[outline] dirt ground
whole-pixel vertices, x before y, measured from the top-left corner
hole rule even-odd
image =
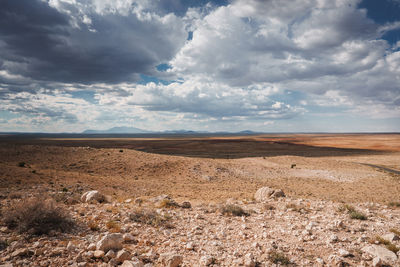
[[[400,171],[400,134],[342,134],[333,135],[329,134],[311,135],[301,135],[272,135],[212,137],[126,138],[64,138],[43,138],[4,136],[0,137],[0,193],[9,194],[21,191],[34,191],[38,184],[45,185],[51,190],[97,189],[116,198],[139,197],[149,198],[163,194],[167,194],[178,200],[188,200],[194,202],[222,202],[229,198],[250,201],[258,187],[267,186],[283,189],[290,197],[329,200],[340,202],[368,202],[387,203],[400,200],[400,175],[396,172]]]

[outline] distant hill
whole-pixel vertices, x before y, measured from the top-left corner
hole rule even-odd
[[[133,127],[115,127],[105,130],[86,130],[81,133],[85,134],[128,134],[147,133],[151,133],[153,132],[149,131]]]

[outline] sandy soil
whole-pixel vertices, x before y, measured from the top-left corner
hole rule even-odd
[[[17,141],[3,140],[0,144],[0,186],[2,191],[25,190],[38,183],[48,184],[52,188],[74,187],[78,184],[86,188],[98,189],[117,197],[152,197],[162,194],[168,194],[177,199],[204,202],[219,202],[228,198],[251,199],[257,188],[264,186],[284,189],[288,195],[300,198],[311,198],[347,202],[374,202],[385,203],[399,200],[400,184],[399,175],[361,164],[366,162],[400,171],[400,135],[339,135],[335,136],[329,135],[294,135],[292,136],[273,136],[276,140],[271,142],[271,137],[234,137],[170,139],[111,139],[29,140]],[[160,154],[142,152],[130,148],[159,153]],[[26,162],[25,167],[19,167],[18,162]],[[164,155],[166,154],[186,155],[191,157]],[[382,151],[386,147],[391,151]]]

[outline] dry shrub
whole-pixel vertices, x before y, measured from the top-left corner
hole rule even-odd
[[[88,222],[88,226],[90,230],[95,231],[99,231],[100,229],[99,225],[95,221],[91,220]]]
[[[379,244],[383,244],[387,249],[395,253],[395,254],[400,250],[396,245],[385,239],[379,236],[376,236],[374,239],[370,240],[370,243],[374,243],[378,242]]]
[[[37,198],[32,198],[24,200],[15,203],[8,208],[3,219],[8,228],[15,229],[21,233],[28,233],[34,235],[38,235],[47,234],[51,231],[58,231],[65,232],[70,230],[74,227],[75,223],[69,216],[65,210],[55,204],[54,200],[45,200]]]
[[[392,229],[388,230],[398,236],[400,236],[400,231],[394,228],[390,228]]]
[[[346,204],[342,206],[337,209],[341,212],[347,212],[349,215],[351,219],[366,220],[367,220],[367,216],[364,214],[356,210],[353,206]]]
[[[389,205],[390,207],[399,208],[400,206],[400,202],[398,201],[393,201],[395,202],[390,202]]]
[[[8,242],[6,240],[2,239],[0,239],[0,251],[6,249],[8,245]]]
[[[242,208],[240,206],[228,204],[228,205],[223,206],[221,209],[221,213],[224,215],[241,216],[249,216],[249,213],[247,212]]]
[[[178,205],[174,200],[168,199],[167,198],[160,201],[160,202],[158,206],[160,208],[174,208],[179,207],[179,203]]]
[[[130,219],[136,222],[145,224],[150,225],[156,227],[160,227],[173,228],[172,224],[170,224],[171,217],[159,214],[157,212],[150,210],[137,210],[130,214]]]
[[[109,232],[117,233],[121,231],[121,227],[119,223],[115,221],[111,220],[106,223],[106,227],[111,231]]]
[[[290,261],[288,257],[282,253],[277,251],[273,251],[269,253],[269,259],[272,263],[277,264],[283,265],[285,266],[290,264]]]

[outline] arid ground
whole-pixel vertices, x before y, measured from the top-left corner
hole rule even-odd
[[[15,138],[8,136],[0,138],[0,185],[2,190],[28,189],[32,186],[44,183],[54,188],[73,187],[78,184],[86,188],[102,189],[107,193],[123,197],[156,196],[162,194],[168,194],[175,198],[196,201],[218,202],[228,198],[251,199],[256,189],[262,186],[281,188],[290,196],[340,201],[370,201],[382,203],[399,200],[400,184],[400,134],[394,134],[311,134],[286,135],[197,137],[117,138],[113,137],[86,138],[81,136],[77,138]],[[25,162],[24,168],[17,165],[21,162]]]
[[[400,134],[294,134],[288,135],[206,136],[105,136],[59,135],[0,135],[0,253],[0,266],[150,266],[377,266],[400,266]],[[77,225],[72,232],[57,229],[42,235],[32,235],[32,229],[44,230],[42,223],[25,223],[33,218],[42,219],[40,215],[50,211],[50,215],[64,209]],[[268,196],[262,201],[254,193],[261,187],[283,190],[285,196]],[[97,190],[106,197],[107,202],[88,201],[80,196],[89,190]],[[30,209],[42,199],[53,199],[59,205],[55,208],[41,203],[38,211]],[[115,238],[110,248],[105,247],[105,240]],[[35,196],[34,202],[23,202]]]

